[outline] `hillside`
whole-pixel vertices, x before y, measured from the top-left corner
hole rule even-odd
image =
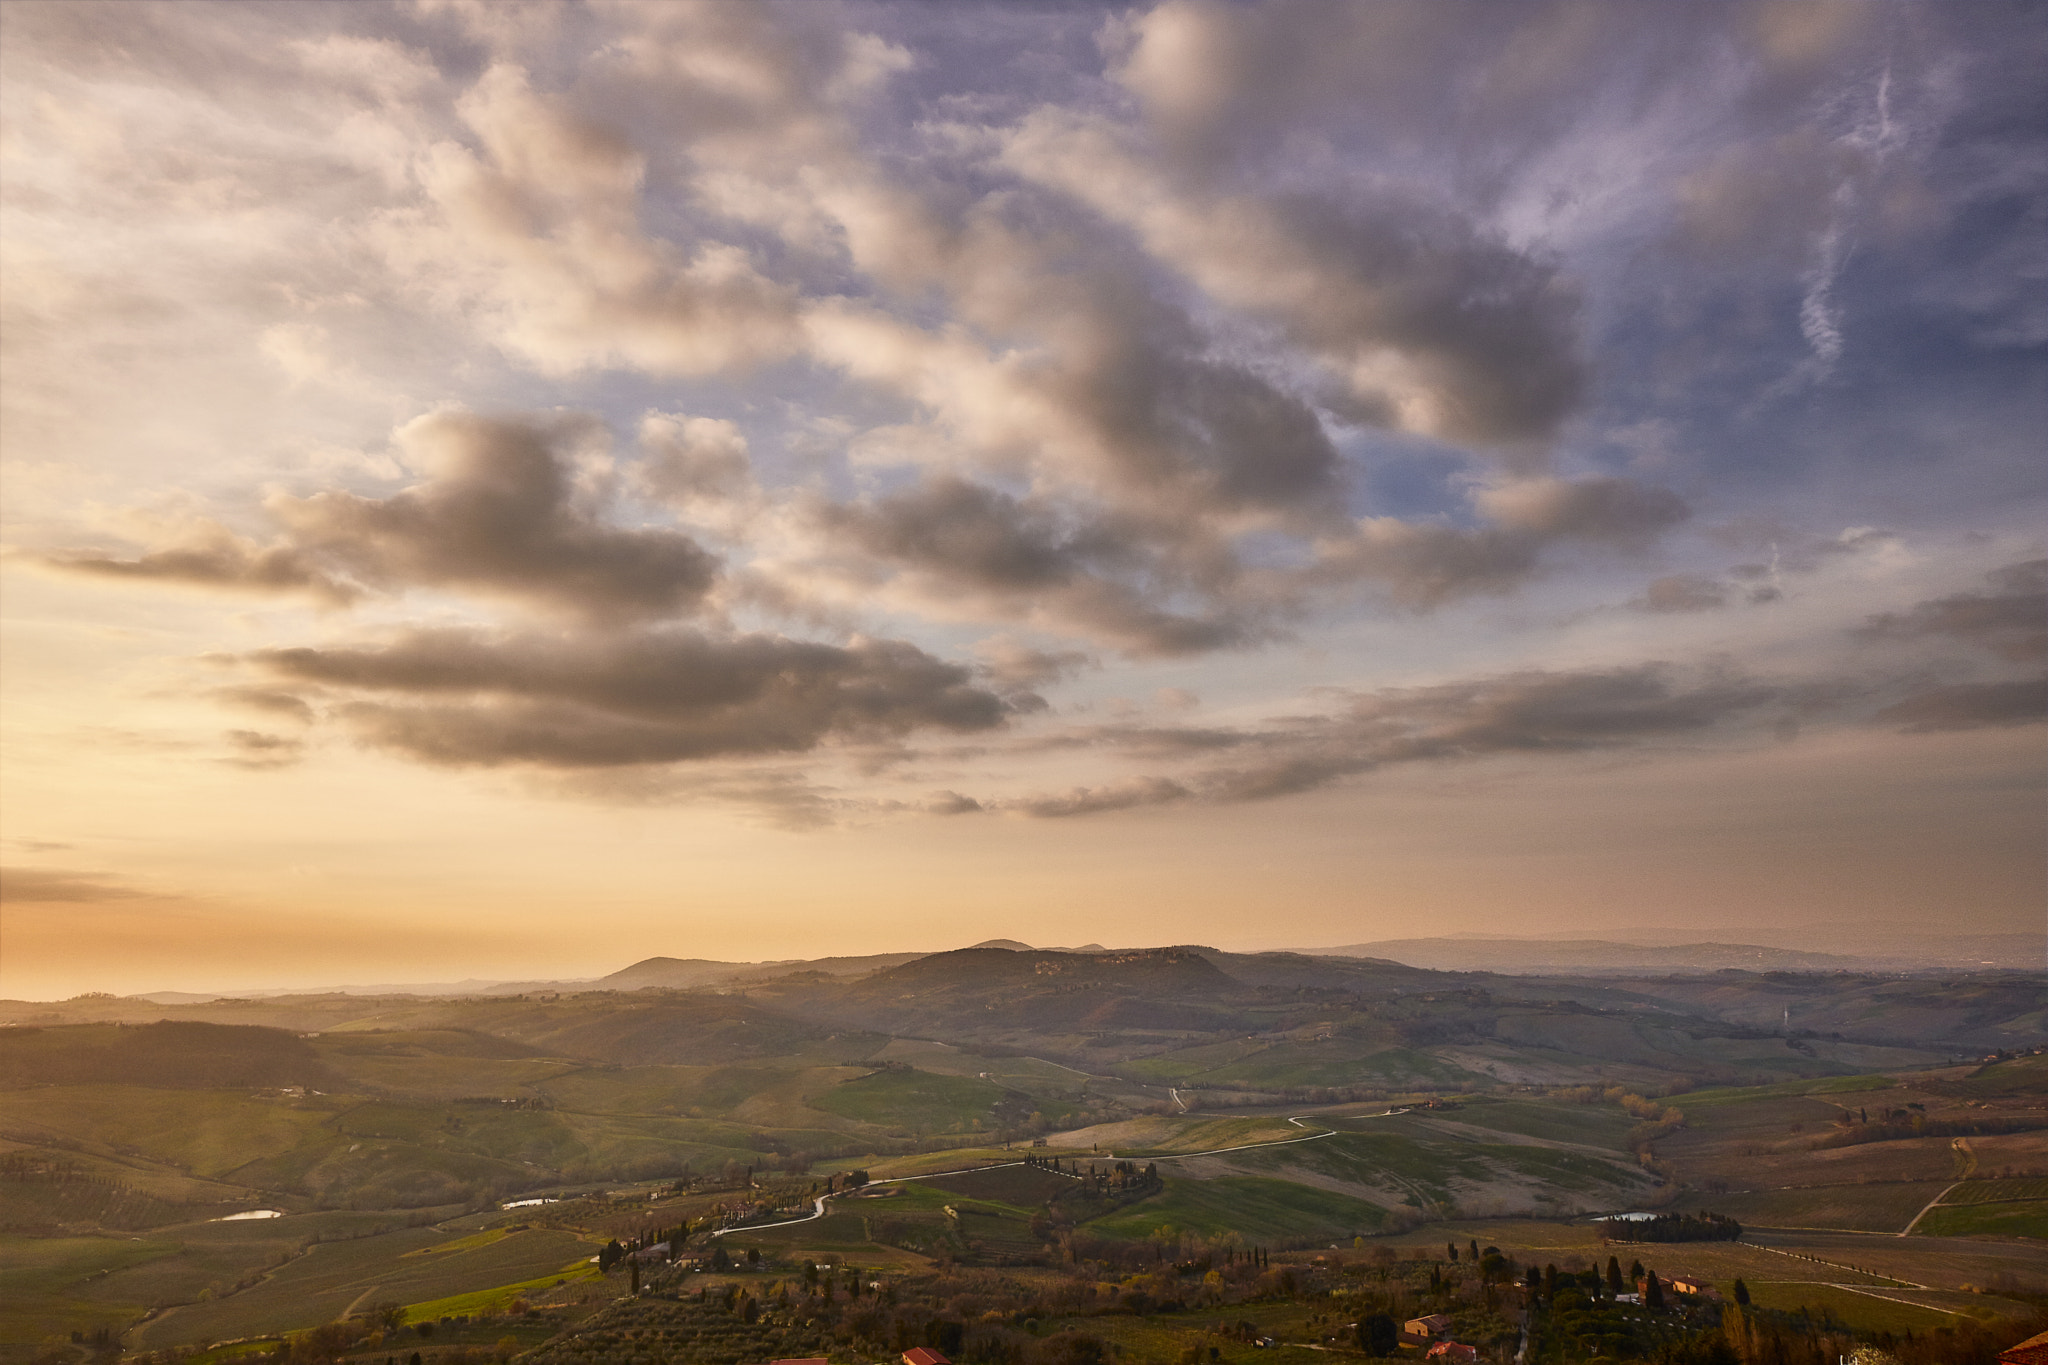
[[[705,1255],[721,1219],[768,1257],[857,1257],[870,1265],[1053,1266],[1078,1255],[1155,1265],[1168,1246],[1298,1246],[1411,1236],[1570,1246],[1590,1213],[1647,1206],[1718,1210],[1779,1239],[1873,1235],[1946,1248],[1920,1284],[2016,1275],[2005,1246],[2048,1234],[2048,1057],[2010,1055],[2045,1046],[2041,977],[1999,972],[1943,977],[1734,971],[1565,977],[1433,972],[1386,960],[1184,947],[1074,952],[993,944],[927,955],[754,965],[651,958],[590,988],[447,996],[324,994],[166,1003],[99,996],[52,1004],[0,1002],[0,1304],[0,1325],[30,1343],[103,1325],[151,1350],[303,1328],[377,1300],[434,1305],[585,1291],[591,1245],[679,1223]],[[857,1168],[893,1181],[808,1219],[825,1179]],[[1743,1261],[1758,1284],[1783,1282],[1785,1269]],[[698,990],[661,984],[735,969]]]

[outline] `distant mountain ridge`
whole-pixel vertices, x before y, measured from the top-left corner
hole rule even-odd
[[[1159,952],[1189,953],[1206,959],[1228,978],[1248,985],[1321,988],[1339,978],[1349,990],[1374,977],[1378,986],[1392,986],[1402,977],[1447,972],[1538,978],[1712,975],[1719,972],[1905,973],[2043,970],[2044,941],[2039,935],[1939,935],[1872,931],[1869,953],[1853,955],[1766,944],[1711,941],[1649,944],[1581,935],[1484,936],[1469,933],[1357,943],[1335,947],[1244,953],[1205,947],[1178,948],[1038,947],[1010,938],[987,939],[963,949],[744,962],[662,956],[647,957],[601,977],[512,981],[473,979],[451,982],[252,989],[219,992],[155,991],[126,997],[165,1006],[196,1005],[211,1001],[324,996],[441,998],[531,996],[594,991],[685,990],[754,990],[791,978],[848,982],[935,958],[944,972],[976,960],[980,970],[998,970],[1011,959],[1065,958],[1131,965]],[[953,955],[987,953],[984,960]]]
[[[1653,945],[1601,939],[1532,939],[1455,936],[1380,941],[1313,950],[1316,956],[1378,958],[1435,971],[1487,972],[1514,975],[1628,974],[1646,972],[1708,973],[1727,970],[1817,972],[1913,969],[1935,964],[1893,957],[1855,956],[1743,943],[1704,942],[1670,945]]]

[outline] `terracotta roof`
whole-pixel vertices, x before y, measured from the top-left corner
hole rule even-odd
[[[922,1347],[917,1347],[904,1352],[901,1358],[905,1365],[951,1365],[949,1359],[938,1351]]]
[[[2048,1332],[2043,1332],[2013,1345],[2000,1353],[1998,1359],[2002,1365],[2048,1365]]]

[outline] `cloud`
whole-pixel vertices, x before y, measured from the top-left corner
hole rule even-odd
[[[1698,575],[1681,574],[1656,578],[1648,586],[1643,597],[1633,604],[1644,610],[1659,613],[1688,613],[1720,609],[1727,605],[1727,588],[1714,579]]]
[[[34,562],[56,570],[87,575],[243,592],[306,594],[327,605],[344,605],[359,598],[362,589],[321,567],[301,549],[289,543],[258,544],[215,524],[194,528],[180,543],[130,559],[82,553],[67,553],[37,557]]]
[[[312,706],[302,697],[293,693],[263,687],[234,687],[215,690],[214,695],[227,702],[276,716],[280,716],[304,723],[313,722],[316,714]]]
[[[302,759],[305,748],[304,741],[295,738],[245,729],[231,729],[224,734],[232,752],[227,761],[235,766],[257,770],[266,770],[292,766]]]
[[[1528,478],[1487,485],[1476,492],[1474,501],[1479,510],[1503,528],[1535,534],[1547,540],[1566,539],[1609,544],[1639,551],[1662,531],[1684,520],[1690,513],[1684,500],[1671,491],[1620,478],[1597,478],[1572,481],[1555,478]]]
[[[978,216],[952,270],[934,270],[932,283],[951,289],[964,322],[1008,344],[992,347],[961,327],[931,333],[867,307],[827,302],[810,309],[805,318],[813,357],[861,382],[913,401],[930,415],[899,431],[914,435],[926,427],[940,439],[921,442],[950,463],[1011,473],[1026,470],[1124,508],[1172,509],[1187,518],[1327,523],[1339,498],[1341,461],[1314,411],[1301,397],[1248,367],[1204,354],[1203,338],[1184,312],[1144,289],[1138,270],[1115,260],[1115,250],[1058,252],[995,220],[992,213]],[[1006,279],[1001,291],[972,276],[980,268]],[[901,440],[870,447],[883,453]]]
[[[1140,778],[1095,788],[1077,787],[1063,794],[1025,798],[1011,804],[1012,808],[1038,818],[1066,818],[1176,803],[1190,799],[1194,794],[1179,783],[1164,778]]]
[[[1062,794],[1024,797],[1007,806],[1031,815],[1080,815],[1181,801],[1240,803],[1303,793],[1389,765],[1462,761],[1502,755],[1577,755],[1701,737],[1776,704],[1797,705],[1802,698],[1792,689],[1734,675],[1685,672],[1662,663],[1574,672],[1532,671],[1439,686],[1352,693],[1334,713],[1281,720],[1259,728],[1117,728],[1075,738],[1080,744],[1158,760],[1228,757],[1177,777],[1151,776]]]
[[[972,682],[970,671],[898,641],[860,640],[842,647],[765,635],[722,637],[680,629],[591,636],[490,635],[463,630],[417,630],[375,647],[268,649],[243,656],[246,663],[281,681],[314,684],[340,696],[329,710],[367,742],[442,767],[525,764],[558,769],[601,768],[807,752],[828,741],[891,740],[921,729],[977,733],[1002,726],[1010,706]]]
[[[974,650],[981,660],[984,673],[998,686],[1007,688],[1034,689],[1055,682],[1096,664],[1094,657],[1082,650],[1037,650],[1008,636],[997,636],[978,644]]]
[[[1968,593],[1920,603],[1907,612],[1871,616],[1858,633],[1871,639],[1913,639],[1945,637],[1963,641],[2018,663],[2048,657],[2048,558],[2013,564],[1986,575],[1994,591],[1987,593]]]
[[[716,560],[684,533],[659,529],[621,529],[605,524],[577,498],[570,465],[577,448],[600,438],[603,430],[591,419],[511,420],[448,410],[416,418],[399,429],[394,439],[413,465],[430,471],[428,481],[387,498],[375,499],[337,491],[272,501],[271,508],[307,554],[347,566],[358,578],[387,588],[436,587],[463,588],[590,617],[619,619],[680,614],[695,610],[715,578]]]
[[[147,894],[106,880],[96,874],[41,868],[8,867],[0,870],[0,899],[12,903],[90,903],[138,898]]]
[[[643,458],[635,470],[647,492],[686,513],[750,502],[760,495],[751,468],[748,439],[737,425],[729,420],[650,412],[639,423],[638,442]]]
[[[1877,720],[1898,723],[1905,732],[1924,733],[2010,726],[2048,722],[2048,676],[2006,681],[1950,685],[1925,690],[1877,712]]]
[[[739,246],[707,239],[687,247],[646,234],[638,218],[645,160],[620,134],[533,88],[526,71],[512,64],[493,65],[459,103],[459,112],[482,145],[482,156],[454,142],[439,142],[421,163],[420,178],[439,215],[437,224],[390,220],[384,237],[392,263],[429,286],[476,294],[496,321],[502,344],[551,373],[618,364],[668,375],[697,375],[747,368],[791,354],[797,343],[795,290],[760,275]]]
[[[1585,380],[1574,337],[1577,300],[1555,269],[1488,237],[1462,216],[1383,193],[1365,204],[1303,194],[1224,193],[1177,182],[1104,120],[1047,109],[1021,125],[1005,151],[1005,164],[1032,179],[1067,192],[1135,232],[1150,253],[1182,272],[1216,302],[1268,322],[1329,365],[1349,399],[1346,416],[1456,440],[1504,443],[1546,441],[1579,402]]]
[[[330,603],[351,603],[372,588],[393,594],[419,588],[463,590],[586,619],[616,621],[696,612],[716,578],[718,560],[680,530],[619,528],[604,522],[599,497],[578,489],[575,460],[603,441],[603,428],[589,417],[492,418],[453,409],[421,416],[398,428],[393,440],[412,466],[428,472],[425,480],[383,499],[333,489],[306,497],[274,496],[265,507],[288,531],[281,541],[261,547],[216,525],[202,526],[183,543],[129,560],[73,554],[41,561],[73,572],[260,592],[304,592]]]
[[[926,609],[944,612],[962,608],[1025,620],[1050,630],[1104,639],[1138,654],[1186,654],[1241,643],[1253,633],[1220,595],[1224,584],[1199,585],[1175,559],[1173,531],[1135,518],[1076,511],[1047,499],[1020,497],[944,474],[894,496],[853,503],[820,504],[813,515],[828,546],[850,549],[899,573],[904,589]],[[1173,611],[1159,604],[1177,592],[1198,601],[1207,596],[1209,610]]]
[[[1688,504],[1670,491],[1612,478],[1578,481],[1536,477],[1483,487],[1473,497],[1478,509],[1495,523],[1472,528],[1378,516],[1359,520],[1350,536],[1325,538],[1318,544],[1315,562],[1302,572],[1304,580],[1328,587],[1364,581],[1382,584],[1394,600],[1415,607],[1433,607],[1466,595],[1512,591],[1537,572],[1545,552],[1555,545],[1578,542],[1639,551],[1660,532],[1689,516]]]

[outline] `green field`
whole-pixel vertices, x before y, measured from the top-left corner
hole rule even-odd
[[[1759,1307],[1789,1310],[1804,1308],[1829,1311],[1838,1320],[1862,1331],[1925,1332],[1955,1323],[1955,1316],[1940,1310],[1824,1284],[1748,1282],[1753,1301]]]
[[[407,1321],[435,1320],[441,1317],[501,1313],[522,1297],[537,1296],[555,1288],[599,1277],[598,1267],[586,1261],[556,1274],[545,1275],[488,1289],[406,1304]]]
[[[1458,1108],[1443,1115],[1446,1120],[1536,1138],[1626,1152],[1625,1137],[1634,1120],[1612,1105],[1586,1105],[1551,1103],[1528,1100],[1473,1097],[1460,1100]]]
[[[1962,1205],[2022,1200],[2033,1201],[2048,1200],[2048,1179],[2019,1178],[1971,1180],[1960,1183],[1943,1197],[1943,1205]]]
[[[1237,991],[1197,956],[1120,966],[1094,957],[1014,971],[986,951],[968,961],[849,984],[795,976],[737,990],[548,992],[517,998],[312,997],[168,1007],[109,997],[14,1012],[0,1127],[0,1365],[27,1365],[43,1340],[124,1327],[130,1354],[293,1331],[388,1300],[432,1316],[477,1316],[565,1281],[571,1318],[614,1290],[587,1277],[595,1248],[756,1199],[800,1209],[829,1176],[865,1169],[878,1183],[870,1196],[834,1198],[824,1218],[736,1232],[723,1247],[815,1255],[889,1266],[908,1281],[933,1273],[1066,1285],[1063,1263],[1086,1281],[1035,1310],[1150,1359],[1191,1326],[1141,1317],[1128,1304],[1226,1303],[1287,1340],[1323,1342],[1339,1313],[1328,1293],[1407,1274],[1419,1296],[1427,1271],[1408,1256],[1474,1240],[1524,1260],[1582,1268],[1614,1254],[1752,1287],[1862,1323],[1922,1326],[2047,1298],[2048,1132],[2020,1131],[2041,1114],[2041,1060],[1913,1071],[1900,1047],[1781,1035],[1683,1002],[1743,998],[1768,1025],[1788,992],[1816,1011],[1852,987],[1789,978],[1471,985],[1274,954],[1248,966],[1265,984]],[[1143,1243],[1164,1231],[1238,1238],[1276,1251],[1317,1286],[1313,1304],[1230,1298],[1267,1270],[1216,1282]],[[1576,1214],[1649,1207],[1726,1212],[1746,1224],[1742,1243],[1638,1245]],[[1889,979],[1853,987],[1875,1012],[1908,1000],[1929,1037],[1970,1041],[1948,985]],[[1686,1114],[1640,1161],[1641,1118],[1608,1096],[1618,1083]],[[1121,1160],[1153,1162],[1165,1186],[1095,1192],[1068,1175]],[[1988,1031],[2037,997],[2002,979],[1974,984]],[[1233,1325],[1217,1342],[1221,1361],[1273,1365],[1306,1344],[1255,1352]],[[1057,1170],[1018,1161],[1041,1132]],[[52,1019],[72,1010],[110,1012],[72,1033]],[[216,1221],[256,1206],[286,1211],[269,1221]],[[1772,1081],[1687,1092],[1702,1077]],[[996,1332],[995,1304],[957,1309]],[[504,1200],[546,1193],[556,1201],[507,1211]],[[1821,1282],[1895,1293],[1897,1305]],[[1969,1125],[2015,1129],[1963,1143]],[[1911,1238],[1895,1235],[1939,1194]],[[1853,1062],[1890,1071],[1830,1076]]]
[[[939,1075],[925,1072],[888,1070],[848,1080],[811,1097],[812,1106],[827,1113],[884,1128],[924,1132],[967,1132],[986,1128],[996,1123],[996,1107],[1010,1092],[992,1082],[969,1077]]]
[[[1195,1180],[1167,1176],[1165,1191],[1091,1221],[1087,1228],[1102,1235],[1142,1239],[1167,1226],[1214,1236],[1235,1232],[1249,1241],[1287,1244],[1376,1232],[1385,1224],[1385,1210],[1362,1200],[1276,1179],[1242,1176]]]
[[[1915,1227],[1916,1234],[1945,1237],[2027,1237],[2048,1242],[2048,1198],[1996,1203],[1981,1203],[1951,1206],[1946,1204],[1930,1209]]]
[[[178,1244],[172,1241],[98,1237],[0,1240],[0,1342],[28,1345],[53,1335],[123,1326],[145,1306],[136,1300],[82,1296],[79,1288],[124,1269],[178,1254]]]
[[[1034,1208],[1073,1188],[1076,1182],[1070,1178],[1038,1168],[1020,1165],[950,1176],[928,1177],[917,1183],[951,1194],[997,1202],[1021,1209]]]
[[[435,1248],[449,1238],[434,1228],[415,1228],[346,1241],[319,1243],[272,1273],[260,1283],[228,1297],[178,1308],[140,1328],[134,1339],[142,1346],[204,1337],[219,1339],[295,1330],[343,1315],[354,1305],[375,1300],[421,1302],[564,1273],[586,1261],[597,1249],[584,1239],[564,1231],[532,1229],[442,1254],[419,1256],[406,1254]]]
[[[230,1092],[155,1089],[131,1085],[47,1086],[25,1091],[0,1091],[0,1127],[17,1137],[43,1133],[77,1140],[91,1150],[167,1163],[189,1174],[217,1179],[230,1176],[257,1159],[273,1158],[326,1139],[325,1126],[345,1104],[322,1097],[293,1100]]]
[[[1764,1191],[1691,1196],[1686,1204],[1730,1215],[1746,1225],[1897,1233],[1905,1228],[1920,1210],[1948,1186],[1937,1182],[1899,1182],[1807,1187]]]

